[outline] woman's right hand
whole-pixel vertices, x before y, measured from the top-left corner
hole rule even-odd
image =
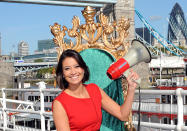
[[[130,71],[130,73],[127,77],[128,85],[129,86],[128,90],[130,91],[131,90],[135,91],[136,88],[138,84],[137,84],[136,80],[140,79],[139,78],[138,74],[134,71],[133,70],[132,68]]]

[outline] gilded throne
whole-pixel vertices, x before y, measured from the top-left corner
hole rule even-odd
[[[100,13],[99,18],[100,23],[94,23],[94,19],[96,12],[94,8],[87,6],[82,12],[83,17],[84,15],[85,20],[85,24],[80,25],[80,21],[78,17],[74,16],[72,20],[73,28],[69,29],[65,26],[61,27],[57,22],[52,26],[50,26],[51,32],[54,36],[53,41],[59,47],[57,48],[58,58],[62,52],[67,49],[72,49],[78,51],[81,55],[87,64],[90,70],[90,75],[91,73],[90,79],[87,83],[95,83],[99,86],[114,100],[119,104],[122,104],[126,95],[128,86],[125,78],[120,78],[116,80],[111,80],[107,77],[106,72],[109,66],[115,61],[124,56],[127,52],[129,47],[129,43],[125,41],[128,36],[128,30],[130,26],[130,21],[122,17],[118,22],[114,21],[113,23],[109,23],[108,17]],[[132,129],[132,125],[131,114],[130,114],[128,122],[124,123],[110,115],[104,111],[103,112],[102,125],[100,131],[123,131],[126,129]],[[75,42],[71,40],[69,44],[64,41],[66,34],[71,38],[75,38]]]

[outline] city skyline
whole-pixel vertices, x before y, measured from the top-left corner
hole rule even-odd
[[[30,54],[33,54],[34,51],[37,50],[37,46],[38,40],[52,39],[54,37],[50,32],[49,26],[57,22],[62,25],[64,25],[70,28],[72,27],[71,22],[73,16],[79,16],[81,23],[84,23],[84,19],[80,11],[83,10],[83,7],[53,6],[45,5],[26,4],[12,3],[0,2],[0,13],[1,19],[0,23],[1,43],[2,55],[8,55],[11,51],[17,52],[17,45],[22,41],[26,41],[29,45]],[[187,16],[187,8],[183,7],[187,4],[187,1],[183,0],[167,0],[163,1],[159,0],[155,1],[141,0],[142,1],[135,0],[135,7],[151,24],[157,30],[162,34],[166,36],[167,26],[168,26],[166,18],[168,18],[171,11],[176,2],[178,2],[182,9],[185,15],[185,20]],[[138,28],[139,24],[134,26]]]

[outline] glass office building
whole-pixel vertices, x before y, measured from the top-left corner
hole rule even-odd
[[[44,40],[38,40],[38,51],[40,51],[52,49],[58,46],[52,41],[54,40],[51,39],[48,39]],[[70,43],[70,39],[63,38],[65,39],[64,40],[66,43]]]
[[[51,49],[55,47],[56,47],[56,46],[53,41],[52,39],[49,39],[45,40],[38,40],[38,51],[41,51]]]
[[[168,26],[168,33],[167,37],[169,41],[173,42],[171,43],[176,43],[181,46],[187,46],[187,26],[184,14],[182,10],[182,9],[178,3],[176,3],[173,8],[170,14],[170,16]]]

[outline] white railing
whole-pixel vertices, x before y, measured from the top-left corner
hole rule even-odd
[[[16,125],[14,131],[16,130],[19,131],[42,131],[40,129],[36,129],[27,127],[19,126]]]
[[[62,90],[58,89],[45,89],[45,87],[41,87],[41,85],[39,89],[4,89],[6,88],[1,89],[2,95],[1,101],[2,107],[0,107],[0,110],[2,118],[0,122],[4,126],[0,127],[3,131],[8,130],[15,130],[17,129],[12,129],[7,126],[9,123],[8,121],[7,123],[8,117],[8,112],[15,112],[33,114],[39,114],[41,121],[41,131],[45,131],[45,116],[52,116],[52,112],[45,112],[44,107],[44,92],[59,92]],[[187,90],[184,90],[180,88],[176,89],[178,90],[141,90],[141,95],[144,94],[163,95],[177,95],[177,101],[178,101],[177,105],[178,123],[177,125],[172,125],[156,123],[146,122],[141,122],[140,125],[146,127],[166,129],[182,131],[187,130],[187,126],[184,126],[184,122],[183,118],[184,114],[183,109],[183,95],[187,95]],[[7,91],[16,92],[40,92],[40,100],[41,108],[39,111],[31,110],[27,110],[27,108],[25,108],[25,110],[16,109],[8,108],[7,105],[8,102],[14,102],[21,103],[21,101],[6,99],[6,92],[9,92]],[[25,107],[27,107],[30,105],[32,108],[33,104],[30,102],[24,102],[22,103],[29,105]],[[137,121],[133,121],[134,125],[137,125],[138,123]],[[138,92],[139,91],[136,91],[136,95]]]
[[[164,104],[152,103],[147,103],[141,102],[141,106],[140,108],[142,112],[147,112],[160,113],[160,112],[169,114],[170,113],[177,114],[177,105],[175,104],[168,104],[162,103]],[[137,102],[133,102],[133,106],[132,107],[134,111],[138,111],[139,103],[140,102],[135,101]],[[187,115],[187,110],[184,110],[184,114]],[[187,109],[187,105],[184,105],[184,109]]]
[[[45,84],[41,85],[38,86],[41,88],[37,89],[13,89],[7,88],[9,89],[3,88],[1,90],[2,94],[1,103],[2,107],[0,107],[0,111],[2,114],[3,119],[1,120],[0,121],[3,121],[3,127],[0,127],[3,131],[8,130],[15,130],[13,131],[17,130],[15,129],[8,128],[8,114],[9,112],[20,113],[37,114],[41,115],[40,116],[41,124],[41,131],[45,131],[45,116],[52,116],[52,112],[45,112],[44,107],[44,92],[59,92],[62,90],[58,89],[45,89]],[[6,98],[6,92],[9,92],[7,91],[14,92],[40,92],[40,104],[41,106],[39,111],[38,111],[27,109],[28,106],[31,106],[31,109],[33,109],[32,106],[33,106],[32,102],[28,102],[17,100],[11,100]],[[23,110],[18,109],[20,108],[15,109],[9,108],[7,106],[8,101],[10,103],[18,103],[22,104],[27,105],[25,109]]]
[[[187,126],[184,126],[184,113],[183,96],[186,95],[187,95],[187,90],[183,90],[182,88],[179,88],[175,90],[141,90],[140,93],[142,95],[147,94],[151,95],[149,94],[156,95],[176,95],[177,97],[177,125],[162,124],[158,123],[146,122],[140,122],[140,125],[146,127],[151,128],[149,127],[154,128],[165,129],[181,131],[187,131]],[[134,126],[135,125],[138,125],[138,121],[133,121]],[[136,104],[132,106],[136,106],[136,110],[138,109]],[[138,91],[136,91],[136,94],[138,94]],[[150,110],[150,109],[151,108],[147,109]],[[158,110],[156,111],[155,109],[156,113]],[[152,111],[154,111],[153,109]]]

